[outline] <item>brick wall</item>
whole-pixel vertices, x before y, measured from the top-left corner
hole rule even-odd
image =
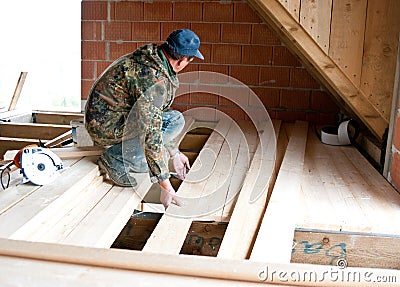
[[[271,117],[288,121],[299,119],[325,124],[333,122],[334,116],[338,109],[329,96],[301,65],[295,56],[291,54],[272,30],[265,25],[245,1],[110,1],[94,1],[82,0],[82,99],[87,98],[89,90],[97,76],[115,59],[134,50],[138,47],[149,42],[162,43],[173,29],[190,28],[198,34],[201,40],[201,51],[205,57],[204,61],[194,61],[183,71],[209,71],[221,73],[234,77],[250,87],[259,97],[267,109]],[[182,111],[198,106],[206,106],[219,109],[237,119],[246,119],[245,112],[223,97],[202,93],[190,93],[175,100],[174,108]]]

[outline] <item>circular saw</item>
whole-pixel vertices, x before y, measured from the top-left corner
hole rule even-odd
[[[53,181],[58,175],[59,171],[63,169],[63,164],[61,160],[55,153],[50,150],[46,148],[38,147],[26,147],[21,150],[19,154],[13,162],[19,162],[20,169],[23,176],[23,183],[31,181],[33,184],[40,185],[44,185],[49,183]]]

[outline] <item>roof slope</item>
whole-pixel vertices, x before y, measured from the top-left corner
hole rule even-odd
[[[297,55],[308,70],[335,98],[339,104],[348,114],[362,123],[381,141],[389,122],[385,118],[368,99],[361,89],[354,84],[333,60],[320,47],[307,32],[288,12],[277,0],[249,0],[248,3],[257,11],[261,18],[271,26],[277,33],[290,50]]]

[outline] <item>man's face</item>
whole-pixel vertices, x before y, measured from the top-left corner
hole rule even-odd
[[[173,68],[176,73],[180,72],[181,71],[192,61],[193,61],[193,57],[183,57],[182,59],[178,60],[177,65],[176,64]]]

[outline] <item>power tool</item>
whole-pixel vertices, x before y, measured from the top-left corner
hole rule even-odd
[[[28,146],[21,149],[16,155],[13,160],[3,171],[10,168],[13,164],[18,168],[20,168],[23,175],[22,183],[30,182],[36,185],[43,185],[47,184],[51,182],[57,177],[59,173],[63,168],[63,164],[60,158],[53,152],[50,149],[38,146]],[[3,181],[2,185],[4,189],[8,187],[4,187]]]

